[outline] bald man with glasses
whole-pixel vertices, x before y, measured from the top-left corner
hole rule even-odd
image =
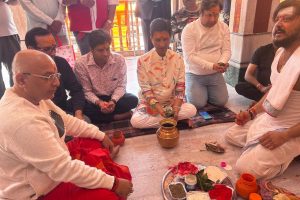
[[[14,86],[6,91],[0,102],[0,175],[0,199],[14,199],[63,200],[67,199],[78,200],[87,199],[94,200],[98,199],[115,200],[127,197],[133,190],[129,168],[119,165],[112,161],[112,157],[117,154],[117,149],[105,133],[100,131],[97,127],[65,113],[51,101],[60,83],[56,65],[51,57],[42,52],[34,50],[23,50],[16,54],[13,63],[13,70]],[[64,140],[66,133],[76,138],[66,144]]]

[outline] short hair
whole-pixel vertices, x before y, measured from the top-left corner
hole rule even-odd
[[[162,18],[157,18],[153,20],[150,25],[150,36],[153,36],[154,32],[166,32],[170,34],[171,36],[171,26],[170,21]]]
[[[204,11],[216,6],[220,6],[219,7],[221,11],[223,9],[223,5],[221,1],[222,0],[202,0],[201,2],[200,13],[204,14],[203,13]]]
[[[25,42],[27,49],[30,45],[31,46],[35,48],[37,47],[37,45],[35,37],[38,36],[45,36],[50,34],[52,33],[48,30],[40,27],[35,27],[37,28],[34,28],[28,31],[25,36]]]
[[[300,0],[286,0],[282,2],[278,5],[273,14],[273,20],[274,22],[276,18],[280,10],[281,10],[288,7],[294,7],[295,9],[295,14],[299,16],[300,14]]]
[[[103,44],[108,43],[110,44],[112,40],[111,36],[110,35],[107,31],[103,29],[98,29],[100,30],[95,30],[90,33],[88,41],[89,43],[90,48],[93,49],[97,46]]]

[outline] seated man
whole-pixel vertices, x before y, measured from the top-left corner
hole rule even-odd
[[[65,111],[72,114],[79,119],[83,119],[83,110],[85,103],[85,99],[84,94],[82,88],[75,75],[72,69],[68,63],[63,57],[55,56],[56,42],[52,34],[47,30],[43,28],[38,27],[32,29],[26,33],[25,39],[25,43],[28,49],[34,49],[45,53],[52,57],[57,67],[58,71],[61,75],[61,81],[58,87],[52,100],[56,105]],[[66,92],[67,91],[71,98],[68,101],[68,96]]]
[[[150,28],[151,41],[152,41],[154,48],[147,53],[141,56],[138,60],[138,67],[137,71],[139,84],[141,89],[140,96],[140,104],[132,116],[131,121],[132,126],[136,128],[152,128],[159,127],[159,122],[166,117],[168,109],[172,110],[175,119],[186,119],[192,117],[196,114],[196,108],[191,104],[187,103],[183,103],[185,84],[185,69],[183,61],[180,55],[169,49],[171,30],[169,22],[161,18],[159,18],[152,21]],[[153,112],[146,112],[150,109],[155,111]]]
[[[236,118],[236,125],[228,130],[226,134],[227,141],[233,144],[244,148],[245,150],[237,161],[236,168],[240,173],[248,172],[259,178],[272,178],[284,172],[293,159],[300,154],[300,103],[300,70],[299,66],[300,58],[300,39],[299,35],[300,27],[300,1],[296,0],[287,0],[280,3],[273,15],[273,19],[275,23],[273,30],[273,43],[279,48],[272,64],[271,69],[271,79],[272,87],[266,95],[254,106],[247,111],[240,112]],[[247,121],[252,120],[251,123]],[[255,118],[258,113],[260,114]]]
[[[116,200],[122,197],[127,197],[132,191],[132,186],[130,172],[126,166],[119,166],[111,160],[109,152],[114,152],[113,144],[107,136],[96,127],[66,113],[50,101],[59,85],[59,74],[54,62],[48,55],[36,50],[23,50],[16,54],[13,63],[13,70],[14,86],[6,91],[0,102],[0,161],[0,199],[30,199],[49,200],[53,199],[60,200],[70,199],[74,200],[85,199],[112,199]],[[73,136],[78,137],[66,145],[64,141],[67,132]]]
[[[247,68],[245,75],[245,80],[248,82],[239,82],[235,87],[236,92],[241,95],[253,100],[258,101],[262,98],[265,93],[269,90],[271,86],[270,83],[271,65],[275,55],[276,50],[277,50],[272,43],[267,45],[259,47],[255,52],[253,56],[252,57],[251,61]]]
[[[171,18],[172,37],[174,40],[174,47],[173,49],[178,53],[182,53],[181,40],[181,34],[184,27],[189,23],[199,18],[200,14],[200,10],[199,6],[196,2],[196,0],[182,0],[184,7],[174,13]]]
[[[121,55],[110,52],[111,37],[105,30],[99,29],[101,30],[96,30],[90,33],[89,38],[89,43],[91,51],[87,54],[78,59],[75,65],[75,73],[82,85],[87,101],[84,112],[87,116],[91,119],[92,123],[107,122],[115,120],[120,120],[130,118],[132,114],[130,110],[137,106],[138,98],[132,94],[126,93],[127,73],[127,67],[124,59]]]
[[[224,79],[223,74],[227,69],[229,65],[228,64],[231,55],[230,42],[230,35],[228,26],[223,22],[219,21],[219,15],[222,9],[222,4],[220,0],[201,0],[200,12],[201,14],[197,20],[190,23],[183,29],[181,41],[182,41],[182,47],[184,59],[186,67],[186,91],[187,101],[198,108],[202,108],[208,103],[209,103],[219,106],[223,106],[227,103],[228,97],[227,87]]]

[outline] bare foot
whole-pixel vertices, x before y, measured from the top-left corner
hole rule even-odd
[[[120,147],[118,144],[117,146],[115,146],[110,154],[111,158],[114,159],[117,155],[119,153]]]
[[[115,114],[114,116],[114,120],[116,121],[121,120],[130,119],[132,115],[132,111],[128,111],[130,112],[127,112],[119,114]]]

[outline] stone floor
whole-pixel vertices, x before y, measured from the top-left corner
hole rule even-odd
[[[155,134],[151,135],[141,136],[127,139],[118,156],[115,162],[129,166],[133,177],[134,192],[129,196],[128,200],[162,200],[161,181],[169,166],[173,165],[181,161],[186,161],[198,163],[205,165],[219,165],[222,160],[233,166],[233,170],[227,172],[234,183],[237,177],[234,167],[235,162],[241,153],[241,149],[231,146],[224,141],[224,133],[226,129],[233,125],[233,123],[220,124],[211,125],[191,130],[185,130],[180,132],[180,136],[179,145],[172,149],[162,149],[159,145]],[[300,160],[294,161],[283,175],[274,179],[274,183],[279,186],[284,187],[300,196]],[[232,87],[228,85],[229,95],[229,100],[227,106],[233,111],[238,113],[240,109],[245,109],[251,101],[243,97],[238,95]],[[137,95],[139,88],[136,75],[136,58],[127,58],[128,70],[128,80],[127,91]],[[215,140],[222,144],[226,149],[226,153],[222,155],[215,154],[205,150],[204,143],[211,140]],[[8,79],[7,73],[3,70],[4,79],[7,85]]]
[[[241,149],[231,146],[224,141],[224,133],[226,129],[233,125],[233,123],[220,124],[211,125],[191,130],[185,130],[180,132],[180,136],[179,145],[172,149],[163,149],[159,145],[155,134],[151,135],[141,136],[127,139],[124,145],[121,149],[119,156],[116,158],[116,162],[129,166],[133,177],[134,192],[129,197],[130,200],[159,200],[163,199],[161,189],[161,182],[163,177],[169,166],[177,163],[181,161],[186,161],[204,164],[205,165],[219,165],[222,160],[233,166],[233,170],[227,172],[229,176],[235,183],[237,175],[234,169],[235,162],[241,153]],[[274,183],[300,195],[300,160],[293,162],[285,173],[281,176],[274,179]],[[230,97],[227,106],[236,113],[241,109],[245,109],[249,105],[250,101],[238,95],[232,87],[228,85],[229,95]],[[127,58],[128,66],[128,91],[137,94],[138,86],[136,76],[136,58]],[[212,140],[217,141],[226,147],[226,153],[222,155],[215,154],[205,150],[204,143]]]

